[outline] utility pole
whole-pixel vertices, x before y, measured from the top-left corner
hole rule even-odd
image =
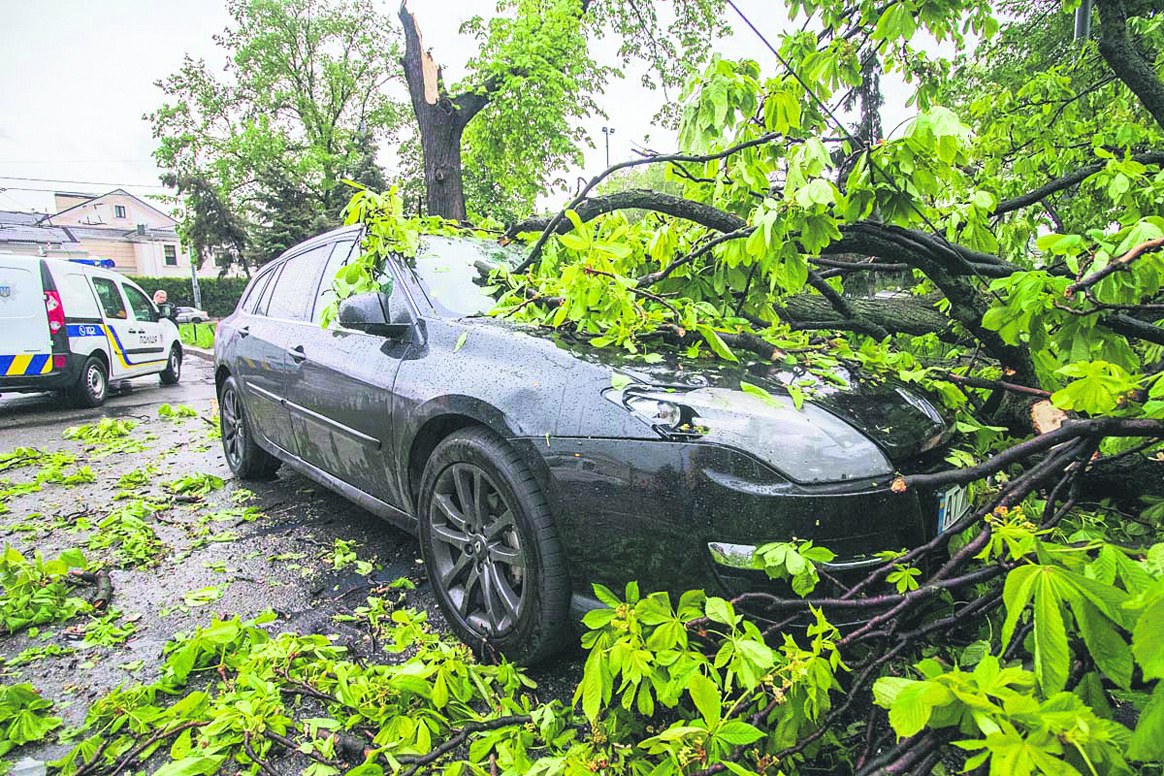
[[[191,255],[190,259],[191,275],[192,289],[194,300],[194,307],[197,309],[203,309],[202,306],[199,283],[198,283],[196,263]]]
[[[612,127],[603,126],[602,131],[605,136],[606,168],[610,168],[610,136],[615,133],[615,129]]]

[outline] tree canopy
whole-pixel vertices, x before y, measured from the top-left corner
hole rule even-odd
[[[340,181],[346,179],[379,186],[384,177],[375,163],[376,144],[392,138],[406,115],[384,88],[399,73],[399,47],[395,33],[370,0],[228,0],[233,25],[214,39],[228,59],[221,77],[204,60],[186,59],[179,71],[157,83],[166,96],[162,107],[147,116],[159,145],[155,156],[184,196],[197,179],[200,192],[185,199],[184,235],[198,234],[191,244],[226,253],[226,258],[259,264],[339,221],[347,196]],[[230,233],[215,231],[214,226],[227,211],[235,224],[246,224],[247,240],[244,251]],[[214,192],[215,208],[205,207]]]

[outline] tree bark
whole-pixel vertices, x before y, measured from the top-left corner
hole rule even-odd
[[[781,307],[776,308],[777,314],[795,330],[848,330],[854,320],[864,321],[892,332],[908,334],[917,336],[932,333],[943,335],[950,333],[954,323],[932,305],[937,299],[908,297],[887,299],[847,298],[847,302],[854,314],[854,319],[845,319],[824,296],[803,293],[792,295],[784,299]]]
[[[731,232],[747,226],[745,219],[705,204],[660,192],[643,189],[633,189],[602,196],[585,199],[574,208],[582,222],[587,222],[600,215],[623,209],[645,209],[684,219],[721,232]],[[507,236],[513,237],[523,232],[542,232],[552,220],[551,216],[529,218],[511,225],[506,231]],[[553,234],[564,234],[573,229],[572,223],[564,218],[554,227]]]
[[[424,50],[421,35],[414,17],[402,2],[399,12],[405,39],[405,54],[401,61],[417,121],[420,136],[425,180],[427,213],[462,222],[467,220],[461,160],[461,140],[465,126],[488,102],[487,90],[467,92],[457,97],[450,97],[445,90],[441,73],[430,52]]]
[[[1164,129],[1164,83],[1157,76],[1149,62],[1144,59],[1136,49],[1127,28],[1127,13],[1124,0],[1097,0],[1101,26],[1101,37],[1098,45],[1101,55],[1119,78],[1137,97],[1160,126]]]

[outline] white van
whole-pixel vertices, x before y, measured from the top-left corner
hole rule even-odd
[[[75,404],[91,408],[104,403],[110,381],[158,373],[164,385],[179,382],[183,354],[171,306],[163,304],[160,313],[145,292],[133,282],[115,272],[82,263],[0,253],[0,393],[17,392],[63,391]]]

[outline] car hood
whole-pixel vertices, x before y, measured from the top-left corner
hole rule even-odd
[[[604,366],[644,385],[687,391],[702,389],[741,390],[741,382],[755,385],[791,404],[793,390],[799,388],[805,404],[843,421],[873,441],[891,462],[896,465],[945,443],[953,428],[942,416],[933,402],[916,388],[896,380],[876,377],[838,365],[826,380],[800,368],[761,362],[733,364],[722,360],[688,359],[669,354],[654,363],[647,363],[642,355],[634,355],[612,348],[598,348],[533,327],[510,324],[492,320],[530,336],[549,339],[575,357],[599,366]]]

